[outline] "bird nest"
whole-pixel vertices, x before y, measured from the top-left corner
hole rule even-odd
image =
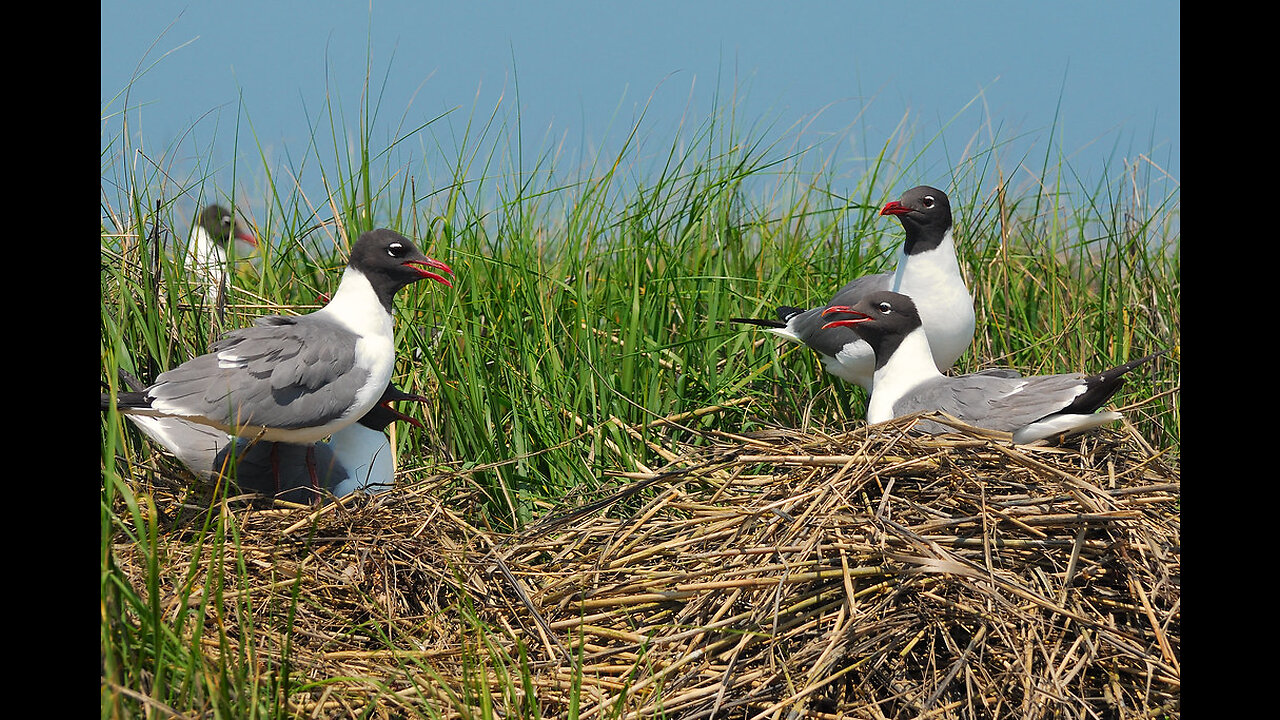
[[[666,469],[628,474],[611,496],[573,498],[515,535],[476,526],[454,475],[437,475],[370,498],[360,496],[321,508],[283,507],[265,510],[224,501],[219,512],[234,516],[239,540],[234,546],[165,539],[163,578],[200,587],[217,568],[239,567],[239,584],[218,602],[248,601],[252,623],[206,622],[201,629],[209,654],[236,653],[292,668],[291,714],[310,717],[400,717],[430,708],[433,717],[470,717],[476,708],[495,708],[498,715],[597,718],[1147,717],[1180,715],[1180,618],[1179,469],[1128,429],[1098,432],[1060,447],[1025,447],[968,432],[920,439],[897,423],[834,433],[781,431],[747,437],[721,434],[696,446],[665,445]],[[134,544],[115,546],[116,563],[142,584],[147,562]]]

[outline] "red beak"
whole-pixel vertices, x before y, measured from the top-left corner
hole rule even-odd
[[[447,265],[437,260],[428,257],[425,261],[409,261],[404,264],[416,266],[418,271],[423,277],[432,279],[445,285],[452,288],[452,282],[443,276],[424,268],[434,268],[442,271],[452,276],[453,272]]]
[[[847,319],[833,321],[822,326],[823,330],[839,327],[847,327],[852,328],[854,325],[873,320],[869,315],[857,318]]]
[[[256,248],[258,245],[257,239],[251,234],[245,231],[240,231],[236,232],[236,238]]]
[[[384,401],[379,404],[393,414],[397,419],[411,424],[420,428],[423,427],[421,422],[416,419],[398,411],[392,406],[391,401]],[[398,399],[403,400],[411,400],[421,402],[426,402],[428,398],[416,395],[410,395],[410,396]]]
[[[899,201],[891,201],[884,206],[880,213],[881,216],[888,215],[902,215],[911,212],[910,208],[901,204]]]
[[[824,330],[837,327],[850,327],[863,322],[872,321],[872,317],[847,306],[831,306],[823,311],[822,316],[824,317],[832,313],[840,313],[856,315],[852,318],[837,320],[825,324],[820,328]]]

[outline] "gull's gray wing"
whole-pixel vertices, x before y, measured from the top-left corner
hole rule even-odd
[[[873,292],[889,289],[892,278],[892,273],[879,273],[857,277],[836,291],[828,305],[852,305],[857,303],[860,299]]]
[[[210,352],[159,375],[148,392],[152,408],[169,414],[206,417],[229,427],[260,426],[288,429],[321,425],[348,412],[358,390],[366,383],[367,373],[355,365],[356,334],[335,322],[312,316],[294,318],[271,316],[260,319],[255,326],[231,331],[210,347]]]
[[[1063,410],[1085,389],[1084,376],[1077,374],[1061,374],[1026,378],[981,374],[973,374],[955,378],[940,377],[926,382],[898,401],[894,406],[895,417],[923,411],[941,410],[966,423],[987,429],[1012,432],[1026,425]],[[920,427],[930,432],[939,432],[921,423]]]
[[[834,357],[850,343],[862,340],[851,328],[843,327],[833,328],[823,331],[822,327],[831,319],[822,317],[822,312],[832,305],[854,305],[864,296],[875,291],[887,289],[892,277],[888,272],[862,276],[851,281],[838,290],[827,305],[809,309],[782,319],[788,321],[797,336],[807,345],[822,354]],[[868,346],[865,353],[870,356],[872,352]]]

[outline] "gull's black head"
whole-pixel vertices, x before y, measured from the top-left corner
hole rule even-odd
[[[885,205],[880,214],[897,216],[906,231],[904,250],[909,255],[934,249],[941,243],[946,233],[952,227],[952,216],[948,196],[942,191],[929,186],[919,186],[906,191],[900,199]]]
[[[413,242],[404,236],[391,230],[383,228],[363,233],[352,247],[348,267],[358,270],[366,277],[385,306],[389,307],[391,297],[400,289],[412,283],[428,278],[452,287],[452,282],[432,269],[453,275],[451,269],[443,263],[428,257],[419,250]]]
[[[847,327],[852,329],[872,347],[879,360],[882,348],[896,347],[904,337],[922,325],[917,307],[910,297],[890,291],[878,291],[869,294],[852,306],[831,306],[822,313],[824,318],[834,318],[823,326],[824,330],[835,327]]]
[[[251,253],[258,243],[256,237],[242,226],[231,211],[217,204],[213,204],[206,207],[197,218],[197,223],[217,245],[226,249],[233,238],[244,246],[245,254]]]

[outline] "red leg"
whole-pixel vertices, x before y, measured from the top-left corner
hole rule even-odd
[[[318,504],[321,496],[320,489],[320,483],[318,477],[314,455],[314,445],[308,445],[306,453],[306,463],[314,492],[313,502]]]

